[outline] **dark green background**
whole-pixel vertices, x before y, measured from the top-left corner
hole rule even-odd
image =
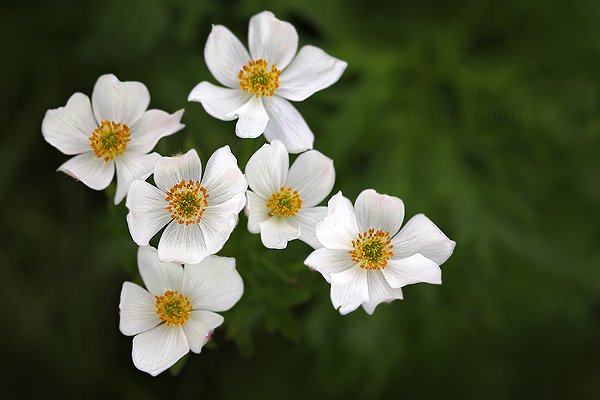
[[[451,2],[355,1],[244,1],[156,0],[83,2],[78,1],[3,1],[0,10],[0,210],[0,283],[2,392],[23,396],[139,398],[185,397],[220,398],[450,398],[463,399],[600,398],[600,231],[597,210],[600,200],[600,4],[596,1],[463,1]],[[350,64],[339,83],[297,105],[316,135],[315,147],[336,161],[336,188],[353,200],[366,187],[403,198],[408,216],[424,212],[458,243],[454,254],[443,267],[443,286],[417,285],[405,288],[405,300],[380,306],[372,317],[359,310],[343,318],[331,307],[328,283],[302,265],[310,249],[296,240],[286,251],[264,250],[258,236],[247,233],[245,216],[220,255],[235,256],[247,290],[201,355],[192,355],[176,377],[168,371],[155,379],[135,369],[130,359],[131,339],[118,332],[119,294],[123,280],[139,281],[135,259],[137,249],[127,231],[124,206],[112,206],[114,187],[98,193],[54,170],[69,158],[44,142],[40,129],[45,110],[62,106],[76,90],[90,95],[97,76],[106,73],[146,83],[152,96],[151,107],[172,111],[185,107],[185,130],[161,141],[157,149],[165,155],[195,147],[204,161],[215,149],[229,143],[242,166],[265,139],[243,140],[234,136],[234,123],[213,119],[196,103],[186,103],[187,95],[197,82],[213,79],[203,61],[203,48],[212,23],[227,25],[245,44],[249,17],[267,8],[297,27],[301,44],[313,44]]]

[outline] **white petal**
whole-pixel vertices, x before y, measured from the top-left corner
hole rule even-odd
[[[161,322],[156,310],[155,297],[146,290],[135,284],[130,282],[125,282],[122,288],[119,307],[120,311],[120,320],[119,329],[124,335],[131,336],[144,332],[156,326]]]
[[[69,99],[65,107],[48,110],[42,123],[42,132],[46,141],[65,154],[72,155],[86,152],[91,150],[91,145],[89,138],[97,125],[93,115],[89,99],[87,96],[81,93],[75,93]]]
[[[195,149],[193,149],[184,154],[171,157],[163,157],[157,160],[154,166],[154,178],[155,182],[160,189],[167,192],[176,184],[180,183],[183,180],[187,181],[191,180],[200,182],[202,170],[200,159]]]
[[[139,154],[126,152],[122,155],[115,158],[117,178],[117,188],[115,198],[115,204],[120,203],[123,198],[127,195],[130,185],[135,179],[143,180],[147,179],[152,174],[154,163],[161,157],[159,153],[143,154]]]
[[[385,279],[381,271],[376,270],[374,271],[369,271],[368,276],[369,297],[369,301],[362,304],[363,308],[368,314],[372,315],[376,307],[382,302],[390,302],[396,299],[403,299],[401,289],[392,289]]]
[[[237,224],[237,213],[243,208],[245,201],[245,196],[241,193],[228,202],[217,206],[213,206],[206,209],[199,224],[203,235],[206,251],[209,254],[214,254],[220,251],[229,238],[231,233]],[[236,212],[232,212],[233,207],[229,204],[234,204]]]
[[[212,75],[222,84],[231,88],[240,88],[238,74],[244,65],[250,61],[250,57],[244,46],[234,34],[225,27],[221,25],[213,25],[212,30],[207,40],[204,53],[205,61]]]
[[[188,97],[188,101],[200,102],[207,113],[212,116],[221,120],[227,121],[236,119],[238,117],[229,113],[238,109],[250,100],[251,94],[243,91],[240,87],[234,89],[219,87],[205,81],[200,83],[192,89]]]
[[[170,214],[166,209],[167,204],[165,198],[165,193],[146,182],[141,180],[136,180],[131,183],[126,202],[126,206],[130,211],[127,216],[127,221],[130,233],[135,243],[141,246],[147,246],[151,238],[171,220]]]
[[[343,315],[355,310],[359,306],[363,303],[369,301],[368,276],[369,271],[359,267],[354,267],[338,273],[331,274],[331,298],[333,306]]]
[[[225,115],[226,117],[231,118],[237,116],[239,117],[236,126],[236,136],[243,138],[255,138],[259,136],[264,132],[268,122],[269,122],[269,116],[268,116],[262,101],[260,97],[251,96],[245,104]]]
[[[429,218],[422,214],[418,214],[411,218],[400,231],[392,240],[394,256],[393,259],[399,259],[408,257],[414,254],[419,253],[435,262],[439,265],[443,264],[450,256],[453,252],[456,243],[448,238]]]
[[[204,259],[208,255],[202,232],[198,224],[185,225],[174,222],[167,226],[161,237],[158,247],[158,254],[161,261],[168,262],[186,263],[193,264],[198,263]]]
[[[316,225],[324,219],[327,215],[327,207],[311,207],[305,208],[303,204],[302,208],[295,217],[297,219],[300,226],[300,235],[299,239],[316,249],[322,247],[316,236],[315,231]]]
[[[278,19],[270,11],[264,11],[250,18],[248,39],[250,52],[253,60],[260,59],[264,59],[270,64],[274,64],[280,70],[284,69],[290,62],[296,53],[298,44],[298,35],[295,28],[289,23]]]
[[[347,63],[330,56],[322,50],[313,46],[304,46],[287,69],[283,71],[280,77],[280,86],[277,90],[277,94],[287,99],[294,101],[302,101],[309,97],[316,92],[332,85],[340,78],[347,66]]]
[[[300,154],[291,167],[288,176],[285,186],[298,190],[303,206],[311,207],[315,206],[324,200],[331,191],[333,187],[335,179],[335,171],[333,165],[333,161],[318,151],[314,150]]]
[[[230,147],[227,145],[215,151],[209,159],[206,165],[204,175],[201,182],[202,186],[206,188],[208,195],[208,202],[209,206],[218,205],[227,201],[237,195],[245,193],[247,186],[247,182],[243,174],[238,166],[236,157],[232,153]],[[236,212],[237,214],[241,209],[240,207]]]
[[[162,324],[152,329],[136,336],[133,340],[133,347],[132,356],[134,364],[140,370],[148,373],[154,377],[172,366],[189,351],[189,346],[185,335],[181,326],[175,326],[167,327],[166,324]]]
[[[136,123],[147,109],[150,99],[149,93],[145,85],[139,82],[121,82],[113,74],[108,74],[100,77],[97,81],[94,88],[92,96],[92,106],[96,119],[99,124],[105,120],[126,124],[131,127]]]
[[[314,135],[297,109],[293,106],[285,99],[277,96],[268,98],[264,98],[264,106],[268,115],[269,121],[264,132],[266,139],[270,142],[277,140],[281,140],[289,153],[296,154],[313,148]]]
[[[141,117],[131,128],[131,141],[127,146],[128,152],[143,153],[147,153],[154,149],[160,139],[173,134],[184,128],[186,126],[180,123],[184,110],[182,109],[172,114],[159,110],[147,110]]]
[[[441,269],[436,263],[420,254],[415,255],[399,260],[389,260],[387,267],[381,271],[392,288],[399,288],[411,284],[422,282],[434,284],[441,284]]]
[[[105,161],[101,158],[97,158],[93,152],[88,152],[75,156],[60,166],[57,170],[65,173],[82,182],[87,186],[95,190],[103,190],[109,185],[112,180],[114,173],[114,160]]]
[[[170,290],[174,290],[181,291],[183,286],[182,280],[184,276],[183,268],[180,264],[162,262],[159,260],[157,250],[149,246],[139,247],[138,254],[138,266],[140,274],[148,291],[154,295],[161,295]]]
[[[218,314],[209,311],[199,310],[195,310],[190,313],[190,319],[182,326],[187,339],[191,351],[198,354],[200,353],[203,346],[207,341],[210,336],[211,332],[222,324],[224,320],[224,318]]]
[[[225,311],[233,307],[242,296],[244,289],[243,282],[241,277],[235,268],[235,259],[233,258],[214,256],[209,256],[200,263],[195,265],[185,265],[184,274],[184,292],[190,301],[193,309],[199,309],[217,312]]]
[[[353,267],[359,268],[357,264],[352,259],[348,252],[344,250],[334,250],[323,248],[319,248],[311,253],[304,262],[304,264],[321,273],[327,282],[331,282],[331,274],[342,272]]]
[[[259,224],[262,242],[265,247],[273,249],[283,249],[287,247],[287,242],[299,238],[300,234],[300,228],[298,222],[287,217],[280,217],[274,216]]]
[[[269,213],[268,215],[269,210],[266,206],[267,200],[261,197],[250,191],[247,192],[246,214],[248,218],[248,231],[255,234],[260,233],[260,224],[270,218]]]
[[[279,191],[286,181],[289,167],[289,157],[283,144],[277,140],[270,144],[265,144],[251,156],[246,166],[245,171],[249,186],[256,194],[265,198],[269,198],[275,193]]]
[[[367,189],[360,193],[355,203],[355,209],[358,227],[361,232],[366,232],[370,229],[381,230],[389,233],[393,237],[398,231],[402,223],[404,216],[404,205],[401,199],[392,196],[382,195],[371,189]]]
[[[331,249],[352,250],[352,240],[356,239],[359,233],[354,209],[350,201],[342,195],[341,190],[328,201],[328,214],[316,227],[315,231],[318,241],[325,247]]]

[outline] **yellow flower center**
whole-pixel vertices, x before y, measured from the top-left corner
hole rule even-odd
[[[184,324],[188,321],[192,308],[192,307],[188,299],[177,291],[167,290],[162,296],[155,296],[156,300],[156,312],[159,316],[160,320],[165,322],[167,326],[179,326]]]
[[[270,209],[269,216],[287,217],[296,215],[301,208],[302,202],[297,190],[291,193],[291,188],[286,188],[282,186],[279,192],[273,194],[268,200],[265,206]]]
[[[205,188],[201,186],[199,182],[190,180],[187,182],[183,179],[180,183],[176,184],[169,190],[165,199],[169,204],[165,209],[171,213],[171,219],[175,220],[180,224],[191,225],[189,224],[199,223],[205,210],[208,205],[208,194]]]
[[[358,263],[361,268],[372,270],[377,270],[385,268],[390,258],[395,254],[391,252],[393,245],[391,244],[390,233],[379,230],[370,229],[370,230],[359,235],[357,240],[353,240],[352,243],[354,249],[349,252],[354,262]]]
[[[121,155],[126,151],[127,144],[130,140],[130,128],[125,124],[118,123],[113,121],[104,120],[98,128],[94,129],[92,135],[89,139],[91,143],[90,145],[94,152],[97,158],[102,158],[106,161],[113,160],[116,156]]]
[[[268,70],[269,66],[268,61],[261,59],[251,60],[239,70],[238,78],[240,82],[240,87],[246,92],[255,94],[256,97],[263,96],[272,96],[275,91],[279,86],[279,76],[281,71],[272,64],[270,70]]]

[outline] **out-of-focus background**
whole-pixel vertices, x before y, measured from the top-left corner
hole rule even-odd
[[[0,210],[0,282],[2,393],[27,397],[192,398],[406,398],[509,399],[553,398],[600,399],[600,144],[600,3],[594,0],[485,2],[479,1],[214,1],[183,0],[89,1],[4,1],[0,7]],[[245,216],[220,255],[235,256],[247,291],[200,355],[193,355],[155,379],[135,369],[131,361],[131,339],[119,333],[118,303],[122,282],[137,281],[136,248],[127,231],[125,205],[113,206],[114,183],[106,192],[96,192],[54,170],[68,158],[44,141],[40,129],[45,110],[63,106],[74,91],[90,95],[97,77],[106,73],[145,83],[152,94],[151,107],[172,112],[185,107],[185,130],[160,142],[157,150],[165,155],[195,147],[203,160],[222,145],[230,144],[242,167],[265,139],[243,140],[234,136],[234,123],[212,119],[199,104],[186,102],[189,91],[201,80],[215,81],[204,64],[203,49],[212,24],[225,24],[246,44],[248,18],[266,8],[296,26],[302,44],[313,44],[350,64],[338,83],[297,105],[315,133],[315,147],[336,161],[336,188],[353,200],[366,187],[403,198],[408,216],[425,212],[458,246],[443,268],[443,286],[416,285],[405,288],[405,300],[381,306],[370,317],[361,309],[342,317],[331,307],[328,283],[302,265],[310,247],[296,240],[284,251],[263,249],[258,236],[247,233]]]

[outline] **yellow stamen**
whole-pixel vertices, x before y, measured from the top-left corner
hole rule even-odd
[[[165,322],[167,326],[177,326],[185,324],[188,320],[192,309],[192,307],[188,299],[177,291],[167,290],[162,296],[155,296],[156,300],[156,312],[159,316],[160,320]]]
[[[279,192],[273,194],[268,200],[265,206],[270,209],[269,216],[287,217],[296,215],[302,206],[302,201],[297,190],[291,193],[291,188],[286,188],[281,186]]]
[[[92,135],[89,139],[91,143],[90,145],[94,152],[97,158],[102,158],[106,161],[113,160],[116,156],[121,155],[126,151],[127,144],[130,140],[130,129],[127,125],[108,120],[104,120],[98,128],[94,129]]]
[[[256,97],[263,96],[272,96],[275,91],[279,86],[279,76],[281,71],[272,64],[270,71],[268,69],[269,65],[267,61],[262,59],[255,60],[251,60],[239,70],[238,78],[240,82],[240,87],[245,91],[249,93],[255,94]]]
[[[186,183],[183,179],[180,183],[176,184],[169,190],[165,199],[169,204],[165,209],[171,213],[171,219],[175,220],[180,224],[191,225],[189,224],[199,223],[205,210],[208,205],[208,194],[205,188],[201,186],[199,182],[190,180]]]
[[[361,268],[372,270],[385,269],[389,260],[394,254],[391,250],[393,249],[389,233],[378,230],[370,229],[369,231],[358,235],[358,239],[351,242],[355,250],[348,251],[354,262],[358,263]]]

